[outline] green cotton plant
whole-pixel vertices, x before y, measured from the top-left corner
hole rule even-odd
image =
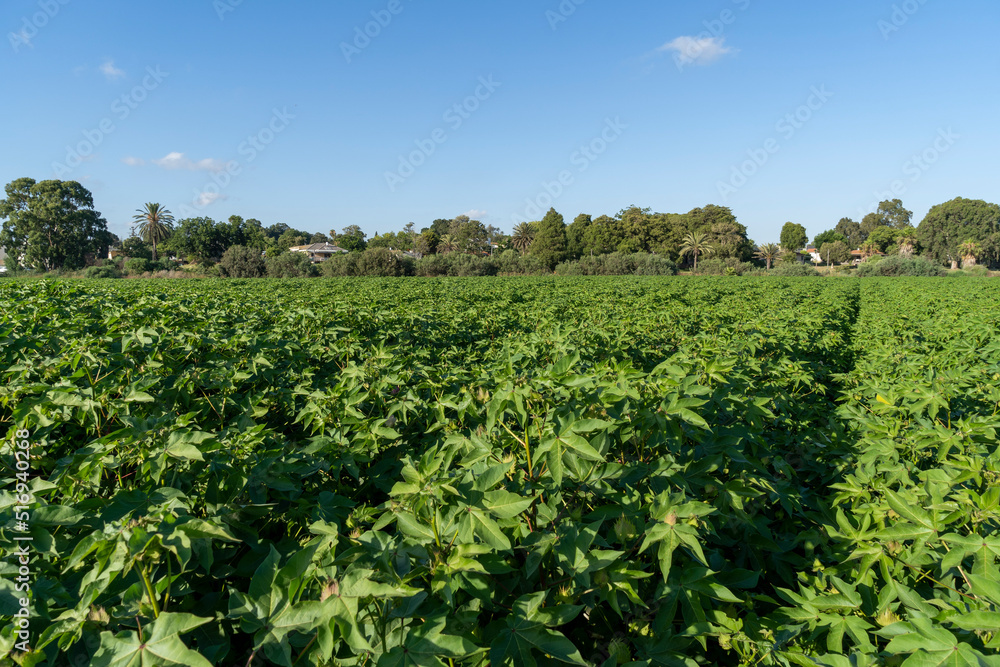
[[[18,482],[31,490],[31,641],[20,649],[11,620],[20,607],[13,550],[0,545],[0,655],[15,664],[470,665],[991,665],[1000,646],[1000,491],[996,446],[1000,417],[1000,299],[989,282],[900,278],[857,281],[631,276],[413,280],[354,279],[171,281],[9,281],[0,286],[0,375],[2,545],[17,534]],[[15,433],[31,433],[30,471],[19,471]]]

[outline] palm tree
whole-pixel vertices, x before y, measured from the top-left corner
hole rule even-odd
[[[958,250],[962,257],[962,264],[963,268],[968,268],[976,266],[978,257],[981,253],[981,247],[971,239],[959,245]]]
[[[453,252],[457,249],[458,245],[453,235],[449,234],[443,234],[440,238],[437,248],[438,252],[443,254]]]
[[[702,232],[693,232],[687,234],[683,240],[683,244],[680,249],[681,257],[692,253],[694,260],[694,270],[697,270],[697,263],[699,255],[711,252],[713,248],[708,242],[708,235]]]
[[[526,222],[522,222],[514,227],[513,234],[509,243],[513,248],[522,252],[526,252],[532,245],[534,238],[534,232],[530,224]]]
[[[916,244],[915,237],[915,230],[909,229],[898,235],[899,254],[904,257],[912,257],[914,253]]]
[[[152,245],[152,259],[156,262],[156,245],[170,235],[174,218],[170,211],[164,208],[159,203],[147,203],[143,209],[137,209],[137,213],[133,219],[139,223],[139,236]]]
[[[755,257],[766,262],[768,271],[772,268],[772,263],[776,262],[780,256],[781,252],[781,247],[777,244],[769,243],[758,247],[755,254]]]
[[[870,241],[866,241],[861,247],[862,257],[864,261],[876,255],[880,254],[880,249],[877,243]]]

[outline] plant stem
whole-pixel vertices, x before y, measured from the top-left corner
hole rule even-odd
[[[140,570],[141,577],[142,579],[154,613],[154,618],[159,618],[160,611],[153,588],[146,569],[145,565],[143,565]]]

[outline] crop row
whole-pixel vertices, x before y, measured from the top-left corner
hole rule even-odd
[[[36,551],[31,646],[46,664],[126,664],[133,659],[159,664],[496,664],[846,664],[896,653],[920,660],[939,632],[953,633],[957,654],[985,661],[992,630],[955,625],[971,611],[991,614],[997,601],[973,584],[995,578],[992,551],[948,556],[955,542],[904,532],[920,513],[969,514],[946,525],[969,548],[973,536],[992,540],[993,515],[974,508],[988,491],[997,396],[986,392],[1000,359],[994,340],[996,299],[986,287],[952,284],[787,280],[626,280],[357,281],[130,284],[11,283],[3,286],[0,418],[10,430],[29,429],[35,449],[31,533]],[[14,614],[13,565],[6,552],[0,570],[0,614]],[[904,392],[939,387],[949,402],[950,421]],[[957,445],[931,457],[905,433],[951,438]],[[6,451],[6,486],[16,484],[13,451]],[[2,652],[15,649],[16,634],[0,631]],[[0,500],[5,513],[17,503],[8,492]]]

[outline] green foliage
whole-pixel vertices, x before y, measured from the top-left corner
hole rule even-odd
[[[585,239],[587,231],[593,222],[591,216],[586,214],[580,214],[574,220],[566,229],[567,245],[567,257],[570,259],[576,259],[582,256],[585,251]]]
[[[873,229],[866,239],[866,243],[873,244],[881,252],[885,253],[891,246],[895,246],[899,237],[900,231],[888,226],[881,226]]]
[[[869,260],[859,265],[857,274],[861,277],[881,276],[885,277],[908,276],[919,276],[923,277],[934,276],[943,276],[947,273],[942,267],[923,258],[908,258],[897,255],[878,259],[880,260],[874,262]]]
[[[819,253],[824,263],[831,264],[841,264],[851,259],[851,253],[849,248],[845,242],[837,240],[832,241],[828,241],[819,247]]]
[[[5,427],[0,485],[31,487],[33,653],[16,658],[27,664],[332,665],[754,665],[996,664],[1000,618],[1000,461],[997,456],[1000,299],[989,281],[741,279],[628,277],[547,279],[186,281],[168,286],[150,281],[5,281],[0,287],[4,304],[0,419]],[[33,448],[30,479],[17,477],[17,429],[27,429]],[[16,569],[0,570],[0,609],[11,614]],[[13,635],[0,633],[0,657],[12,661]],[[0,561],[15,563],[10,540],[3,540]]]
[[[88,279],[117,279],[122,277],[121,272],[114,266],[103,265],[88,267],[84,272],[84,277]]]
[[[351,225],[344,228],[341,233],[336,235],[335,241],[336,245],[350,252],[363,252],[367,247],[366,235],[358,225]]]
[[[257,278],[266,276],[268,272],[266,264],[260,250],[239,245],[229,247],[222,257],[218,265],[221,276],[231,278]]]
[[[141,238],[137,236],[132,236],[125,239],[120,245],[120,249],[124,258],[137,258],[152,261],[152,246]]]
[[[207,217],[186,218],[178,222],[172,234],[163,245],[163,249],[172,251],[180,257],[192,258],[201,263],[220,259],[230,244],[226,227]]]
[[[912,212],[904,208],[901,199],[881,201],[876,211],[865,216],[859,225],[865,241],[870,240],[872,233],[881,228],[886,228],[894,230],[903,230],[911,228]]]
[[[668,276],[677,275],[678,267],[673,261],[661,256],[644,253],[627,254],[623,253],[612,253],[610,254],[584,257],[577,261],[565,262],[558,265],[555,270],[556,275],[569,276],[615,276],[638,275],[655,275]]]
[[[965,273],[970,276],[977,277],[988,277],[989,273],[987,267],[981,265],[977,265],[965,269]]]
[[[770,271],[771,275],[782,277],[817,277],[821,275],[815,268],[810,265],[798,262],[787,262],[779,265]]]
[[[157,257],[156,246],[171,235],[174,218],[171,212],[157,203],[146,203],[143,209],[139,209],[132,219],[139,224],[139,237],[151,245],[151,259],[155,261]]]
[[[917,228],[917,237],[925,252],[942,264],[962,260],[959,245],[966,240],[970,240],[980,245],[984,252],[982,258],[983,263],[995,268],[1000,268],[1000,206],[985,201],[956,198],[957,199],[933,207]]]
[[[847,236],[835,230],[828,230],[817,235],[813,240],[813,245],[817,248],[821,248],[826,243],[841,242],[849,246],[849,240]]]
[[[375,277],[399,277],[407,275],[407,265],[399,255],[384,247],[369,248],[357,257],[357,271],[355,275]]]
[[[786,222],[782,229],[780,237],[780,244],[785,251],[797,251],[805,247],[808,241],[808,237],[805,226],[790,222]]]
[[[124,274],[134,276],[149,272],[153,269],[153,265],[150,260],[142,258],[132,258],[125,260],[123,267]]]
[[[562,215],[551,208],[539,224],[533,238],[529,252],[551,270],[567,256],[567,244],[566,227]]]
[[[266,263],[267,275],[271,278],[293,278],[319,276],[319,269],[314,265],[305,253],[293,252],[286,252],[274,257],[267,258]]]
[[[78,182],[53,180],[37,182],[29,178],[22,178],[6,185],[6,198],[0,201],[0,220],[4,220],[0,235],[0,244],[11,258],[24,257],[22,261],[27,267],[46,271],[83,268],[89,255],[106,255],[113,238],[107,228],[107,221],[95,210],[91,193]]]
[[[747,262],[743,262],[733,258],[723,259],[713,257],[711,258],[702,260],[697,267],[692,273],[696,275],[723,276],[743,275],[757,268],[754,264]]]

